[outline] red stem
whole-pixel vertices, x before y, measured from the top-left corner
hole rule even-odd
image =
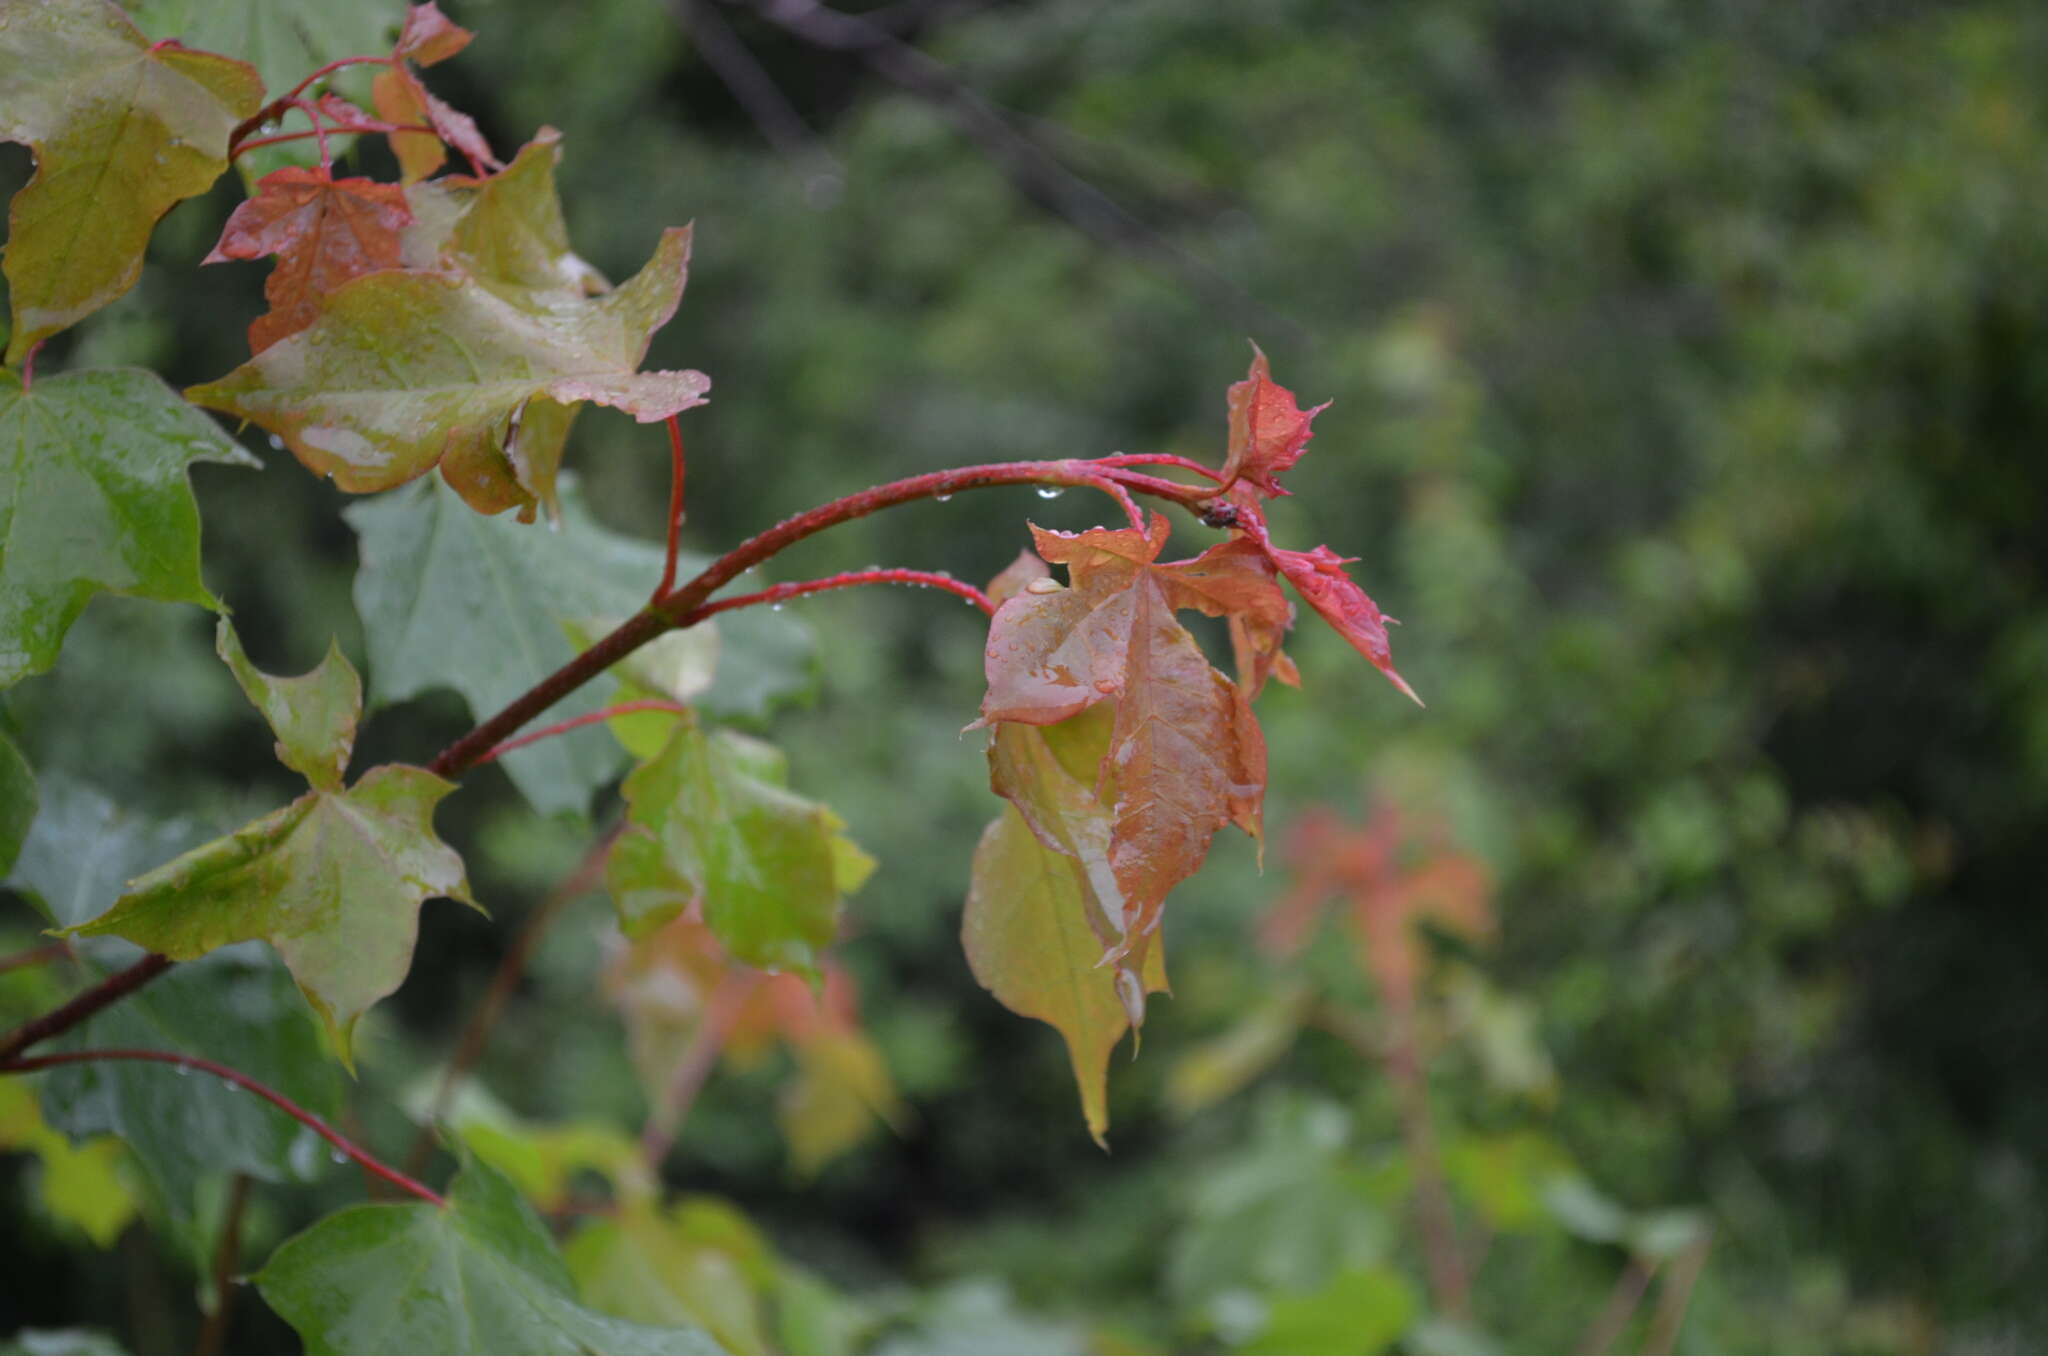
[[[666,554],[663,574],[651,600],[658,600],[673,588],[677,567],[679,535],[683,519],[685,475],[685,451],[677,415],[670,415],[666,421],[670,445],[672,477],[667,526]]]
[[[205,1072],[261,1097],[314,1132],[369,1173],[437,1207],[447,1204],[444,1198],[413,1178],[386,1166],[330,1126],[326,1121],[255,1079],[212,1060],[171,1051],[143,1049],[102,1049],[62,1053],[0,1062],[0,1074],[24,1074],[69,1064],[102,1061],[132,1061],[160,1063]]]
[[[8,955],[0,958],[0,974],[15,970],[49,963],[70,957],[70,946],[63,942],[53,942]]]
[[[507,753],[547,738],[623,715],[646,711],[665,711],[686,715],[690,708],[680,703],[662,699],[647,699],[621,703],[579,716],[563,720],[495,746],[476,761],[476,765],[490,762]]]
[[[241,143],[232,154],[237,157],[246,152],[263,146],[299,140],[323,135],[317,127],[311,130],[282,133]],[[434,134],[434,129],[425,125],[393,124],[380,122],[373,126],[367,124],[349,128],[350,131],[373,134],[388,134],[396,132],[416,132]]]
[[[332,161],[325,122],[315,106],[300,98],[294,97],[281,102],[301,112],[308,118],[318,142],[321,169],[331,174]]]
[[[338,59],[320,67],[302,80],[283,96],[284,101],[295,98],[320,79],[348,66],[364,64],[395,64],[391,56],[356,56]]]
[[[1102,488],[1102,481],[1186,505],[1209,496],[1208,491],[1116,468],[1101,470],[1089,461],[1073,460],[999,463],[935,472],[875,487],[796,515],[760,533],[713,562],[695,578],[675,588],[443,750],[428,766],[436,774],[453,780],[523,725],[636,649],[676,626],[741,573],[815,533],[902,503],[991,486],[1038,483]]]
[[[1119,453],[1096,459],[1096,464],[1110,467],[1123,468],[1144,465],[1160,465],[1171,466],[1198,474],[1215,484],[1221,485],[1221,476],[1219,472],[1190,458],[1174,454],[1160,453],[1133,454]]]
[[[55,1009],[18,1027],[0,1042],[0,1061],[10,1060],[35,1044],[68,1030],[171,968],[174,962],[161,954],[150,954],[127,969],[113,974]]]
[[[720,599],[696,609],[679,621],[678,626],[692,626],[717,613],[760,604],[778,604],[790,599],[835,589],[870,584],[904,584],[935,588],[964,598],[992,617],[997,605],[981,590],[948,574],[907,569],[871,569],[844,573],[807,581],[782,583],[757,592]]]

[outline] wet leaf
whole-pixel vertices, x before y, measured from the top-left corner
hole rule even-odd
[[[431,127],[427,91],[414,74],[400,65],[378,71],[372,85],[373,106],[379,118],[390,124],[403,127]],[[446,149],[440,136],[434,132],[409,130],[388,133],[388,141],[393,154],[399,163],[403,182],[410,184],[431,175],[446,162]]]
[[[444,686],[460,693],[474,718],[487,718],[578,653],[572,634],[587,634],[596,620],[630,615],[644,604],[663,567],[663,547],[612,533],[592,520],[575,494],[564,494],[559,531],[540,530],[470,512],[447,487],[422,482],[343,511],[360,538],[361,564],[353,590],[367,640],[372,706],[383,706]],[[757,715],[809,682],[812,654],[808,631],[791,616],[751,609],[717,618],[719,675],[696,700],[707,712]],[[605,729],[592,727],[538,742],[498,760],[533,807],[543,814],[587,811],[591,791],[618,775],[627,758]],[[555,721],[598,710],[613,696],[602,680],[565,699],[547,713]],[[686,572],[704,562],[685,558]]]
[[[1231,386],[1227,394],[1229,417],[1229,445],[1222,478],[1226,486],[1244,480],[1266,496],[1287,495],[1276,477],[1292,468],[1299,459],[1312,435],[1310,426],[1315,416],[1328,407],[1328,402],[1306,411],[1300,409],[1293,393],[1272,381],[1267,357],[1254,345],[1254,357],[1247,378]]]
[[[766,1242],[735,1209],[707,1198],[683,1199],[664,1211],[644,1201],[620,1210],[614,1218],[586,1223],[564,1249],[564,1260],[592,1308],[649,1324],[702,1325],[732,1356],[766,1356],[770,1351],[764,1312],[776,1265]]]
[[[249,337],[251,352],[260,352],[278,340],[313,324],[327,295],[352,277],[400,266],[400,230],[413,219],[401,188],[361,178],[333,179],[323,170],[287,166],[260,179],[255,195],[236,208],[206,263],[279,256],[264,288],[271,310],[251,323]]]
[[[188,47],[238,58],[253,65],[273,98],[329,62],[343,57],[375,53],[387,49],[405,14],[404,0],[240,0],[144,0],[130,9],[134,22],[152,39],[175,38]]]
[[[248,419],[284,440],[304,464],[356,494],[393,487],[440,465],[455,468],[450,479],[484,512],[505,508],[507,496],[481,468],[518,457],[517,441],[531,401],[567,406],[590,400],[622,409],[647,423],[702,403],[710,382],[700,372],[636,372],[653,332],[669,319],[681,294],[688,257],[688,230],[670,230],[643,272],[610,294],[569,305],[530,310],[452,274],[387,271],[359,277],[332,293],[312,326],[279,341],[227,376],[186,392],[193,401]]]
[[[103,591],[219,609],[200,577],[199,520],[186,469],[199,460],[254,466],[258,463],[150,373],[132,370],[89,370],[43,377],[26,390],[15,372],[0,372],[0,687],[53,665],[65,634],[93,594]]]
[[[363,1205],[332,1214],[279,1247],[254,1280],[266,1302],[299,1333],[309,1356],[380,1356],[399,1351],[470,1356],[721,1356],[721,1346],[696,1326],[655,1327],[602,1315],[578,1302],[572,1278],[540,1221],[501,1174],[470,1157],[450,1189],[448,1204]]]
[[[111,0],[0,0],[0,139],[28,144],[36,158],[36,174],[12,202],[4,264],[14,314],[5,361],[16,364],[41,340],[68,327],[127,291],[139,276],[144,250],[157,221],[177,202],[204,192],[225,169],[228,135],[261,103],[262,85],[255,69],[231,58],[175,47],[154,48]]]
[[[962,944],[977,980],[1011,1011],[1051,1024],[1065,1040],[1090,1135],[1106,1147],[1108,1060],[1131,1025],[1126,1003],[1118,990],[1118,970],[1098,963],[1103,949],[1088,919],[1097,907],[1079,862],[1042,844],[1013,805],[986,829],[973,859],[971,886],[962,923]],[[1146,952],[1143,982],[1147,993],[1165,990],[1163,947],[1155,945]]]
[[[82,936],[115,935],[177,960],[188,960],[236,942],[262,939],[275,948],[331,1031],[343,1060],[349,1059],[350,1035],[361,1012],[397,988],[409,971],[421,904],[435,895],[471,902],[461,860],[432,830],[433,807],[454,785],[415,766],[389,765],[373,768],[346,791],[340,785],[359,713],[359,687],[352,669],[336,649],[311,675],[281,681],[253,671],[230,636],[221,649],[278,735],[280,758],[314,780],[309,794],[223,838],[201,845],[135,881],[106,914],[66,932]]]
[[[432,0],[410,6],[395,53],[422,66],[430,66],[455,55],[470,43],[474,35],[446,18]]]
[[[1297,591],[1329,624],[1405,694],[1421,706],[1421,699],[1393,667],[1384,616],[1376,604],[1349,576],[1344,566],[1350,562],[1325,545],[1307,553],[1276,549],[1271,552],[1276,565]]]
[[[695,906],[712,932],[735,959],[758,968],[810,973],[836,932],[841,895],[861,882],[873,863],[849,856],[841,845],[843,823],[830,809],[789,792],[780,754],[731,731],[705,731],[693,715],[682,715],[664,748],[629,774],[622,789],[627,805],[626,824],[607,861],[607,880],[626,932],[640,935]]]

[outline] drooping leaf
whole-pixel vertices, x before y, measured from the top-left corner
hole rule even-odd
[[[474,35],[448,19],[431,0],[412,5],[407,14],[402,32],[394,50],[396,54],[423,66],[430,66],[455,55],[470,43]]]
[[[413,219],[400,187],[359,177],[334,180],[325,170],[286,166],[259,180],[255,195],[236,208],[206,263],[279,256],[264,288],[271,310],[251,323],[248,342],[255,353],[314,322],[327,295],[352,277],[400,266],[400,230]]]
[[[238,1171],[267,1182],[310,1181],[329,1167],[326,1147],[311,1132],[258,1098],[204,1074],[151,1062],[73,1064],[41,1075],[39,1093],[47,1120],[78,1142],[109,1133],[124,1140],[171,1220],[185,1229],[194,1227],[205,1187]],[[337,1114],[341,1097],[340,1072],[323,1056],[320,1035],[286,973],[260,953],[244,949],[222,953],[171,970],[135,995],[95,1016],[79,1033],[85,1048],[149,1047],[215,1059],[237,1068],[324,1117]]]
[[[431,125],[427,102],[430,96],[414,74],[401,65],[379,70],[372,86],[373,105],[378,116],[387,123],[407,128]],[[446,149],[440,136],[433,132],[407,130],[388,133],[388,140],[393,154],[399,163],[403,182],[410,184],[431,175],[446,162]]]
[[[1328,407],[1328,402],[1303,412],[1292,392],[1272,381],[1267,357],[1254,345],[1254,357],[1246,380],[1231,385],[1227,394],[1229,417],[1229,445],[1222,478],[1225,485],[1245,480],[1268,497],[1288,494],[1275,477],[1289,470],[1299,459],[1312,435],[1310,426],[1315,416]]]
[[[542,1224],[505,1178],[481,1162],[467,1157],[443,1207],[420,1204],[358,1206],[333,1214],[280,1246],[254,1280],[265,1300],[299,1333],[309,1356],[382,1356],[394,1352],[432,1352],[440,1356],[722,1356],[720,1345],[698,1327],[655,1327],[599,1314],[577,1301],[571,1278]]]
[[[292,678],[263,674],[249,661],[233,626],[223,617],[216,627],[216,649],[251,702],[258,708],[277,736],[276,752],[281,762],[306,778],[317,790],[340,790],[352,751],[362,707],[361,681],[333,641],[321,664],[310,673]]]
[[[182,961],[237,942],[260,939],[273,945],[333,1034],[339,1054],[348,1060],[351,1032],[362,1012],[400,985],[410,967],[420,907],[429,896],[471,900],[460,857],[433,833],[432,810],[454,785],[419,768],[395,764],[373,768],[347,790],[340,787],[359,713],[360,688],[351,666],[336,649],[309,675],[284,681],[254,672],[231,635],[220,641],[222,653],[277,733],[281,759],[312,779],[314,789],[291,804],[195,849],[136,880],[105,915],[65,931],[78,936],[114,935]]]
[[[48,375],[26,390],[14,372],[0,372],[0,687],[54,665],[65,634],[94,592],[104,591],[219,608],[199,576],[199,515],[185,476],[194,461],[258,464],[152,374],[133,370],[100,370]]]
[[[1214,669],[1175,614],[1182,606],[1235,614],[1248,598],[1271,610],[1272,580],[1210,561],[1198,574],[1155,564],[1168,528],[1156,515],[1147,531],[1097,529],[1073,535],[1033,528],[1040,557],[1069,567],[1072,587],[1047,591],[1030,587],[1003,604],[993,621],[986,654],[989,689],[982,708],[982,721],[1053,725],[1097,705],[1110,704],[1115,720],[1095,782],[1114,787],[1113,817],[1105,856],[1118,890],[1110,959],[1144,948],[1171,888],[1199,868],[1215,830],[1233,821],[1257,837],[1265,773],[1265,746],[1242,690]],[[1008,797],[1013,790],[998,764],[995,788]]]
[[[133,21],[152,39],[177,39],[187,47],[229,55],[253,65],[273,98],[326,64],[342,57],[373,54],[387,50],[407,11],[403,0],[352,0],[343,4],[328,0],[143,0],[130,8]]]
[[[576,495],[564,493],[559,531],[539,531],[472,513],[445,487],[422,483],[345,509],[344,516],[361,538],[361,563],[354,594],[367,639],[372,705],[387,705],[442,686],[460,693],[475,718],[488,717],[576,654],[570,629],[585,635],[598,619],[626,617],[642,606],[662,570],[663,548],[609,532],[591,519]],[[709,712],[754,715],[807,684],[811,657],[809,633],[798,620],[757,607],[717,618],[719,673],[711,688],[695,700]],[[626,758],[604,729],[588,728],[538,742],[498,760],[531,804],[543,814],[586,811],[592,790],[617,775]],[[549,711],[550,720],[597,711],[611,695],[600,681],[567,698]],[[703,562],[686,558],[683,569],[694,572]]]
[[[1406,695],[1421,706],[1421,699],[1393,667],[1384,617],[1377,605],[1349,576],[1344,566],[1350,562],[1325,545],[1307,553],[1276,549],[1271,554],[1281,572],[1320,615]]]
[[[36,817],[39,802],[33,773],[26,761],[4,733],[0,733],[0,877],[11,869]]]
[[[83,1232],[97,1248],[108,1249],[138,1212],[141,1204],[118,1170],[125,1151],[118,1140],[102,1136],[76,1146],[46,1123],[28,1082],[19,1078],[0,1079],[0,1152],[32,1152],[39,1161],[38,1198],[48,1215]]]
[[[227,137],[261,103],[262,85],[255,69],[231,58],[175,47],[155,48],[111,0],[0,0],[0,139],[28,144],[37,159],[37,174],[12,200],[4,264],[14,312],[5,361],[16,364],[42,339],[68,327],[127,291],[139,275],[145,248],[157,221],[177,202],[204,192],[226,167]]]
[[[352,493],[399,486],[448,459],[463,468],[501,456],[530,402],[543,399],[564,406],[595,400],[650,422],[702,403],[710,382],[700,372],[637,372],[653,332],[666,322],[680,298],[688,257],[688,230],[666,231],[654,258],[635,278],[604,296],[550,309],[524,308],[455,275],[391,270],[359,277],[331,294],[313,325],[272,345],[226,377],[186,392],[195,402],[246,418],[284,440],[304,464]],[[504,507],[502,495],[482,494],[486,511]]]
[[[693,715],[679,715],[667,746],[628,775],[622,789],[627,805],[626,823],[607,860],[607,880],[627,933],[642,934],[697,905],[705,922],[734,959],[759,968],[810,973],[836,932],[841,896],[847,888],[849,860],[838,845],[844,823],[827,808],[788,791],[779,753],[730,731],[705,732]]]
[[[1103,1145],[1108,1127],[1107,1070],[1110,1054],[1131,1025],[1126,1003],[1118,991],[1118,971],[1098,963],[1103,949],[1086,917],[1094,906],[1080,863],[1040,842],[1013,805],[986,829],[973,859],[971,887],[962,924],[963,946],[977,980],[1011,1011],[1052,1024],[1066,1042],[1090,1134]],[[1155,944],[1146,951],[1144,986],[1149,993],[1165,989],[1163,947]]]

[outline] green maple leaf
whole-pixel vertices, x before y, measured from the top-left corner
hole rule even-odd
[[[348,1060],[353,1027],[363,1011],[400,985],[411,965],[419,907],[430,896],[471,900],[460,857],[432,832],[432,810],[454,785],[419,768],[393,764],[374,768],[345,790],[342,783],[361,706],[356,673],[335,648],[312,673],[295,679],[273,679],[250,666],[229,623],[221,621],[219,652],[277,733],[281,759],[308,777],[313,789],[289,805],[191,851],[136,880],[104,915],[64,931],[70,935],[115,935],[182,961],[237,942],[262,939],[277,950]]]
[[[186,477],[196,460],[254,466],[258,463],[149,372],[99,369],[44,377],[28,390],[13,372],[0,372],[0,687],[52,666],[65,635],[94,592],[105,591],[219,609],[200,577],[199,517]]]
[[[190,47],[235,57],[255,67],[267,89],[279,94],[318,68],[338,58],[387,51],[406,14],[404,0],[355,0],[343,5],[326,0],[143,0],[130,6],[133,22],[153,38],[175,38]]]
[[[6,735],[0,733],[0,873],[13,866],[37,813],[38,797],[32,770]]]
[[[226,377],[186,391],[194,402],[248,419],[283,440],[303,463],[353,493],[394,488],[439,465],[467,500],[484,513],[498,512],[533,492],[504,477],[500,466],[518,467],[528,414],[549,423],[542,441],[558,457],[564,411],[551,409],[593,400],[651,422],[704,402],[710,380],[695,371],[637,372],[653,333],[674,313],[688,268],[689,230],[665,231],[653,259],[632,280],[601,297],[535,306],[473,283],[461,272],[383,271],[358,277],[327,294],[321,315],[308,327],[280,340]]]
[[[607,880],[627,933],[639,936],[699,903],[706,923],[733,958],[761,968],[811,971],[836,932],[841,897],[866,881],[874,862],[842,835],[843,822],[826,807],[788,791],[783,757],[769,746],[729,731],[705,732],[692,714],[681,716],[664,748],[629,774],[623,787],[628,820],[607,861]]]
[[[361,538],[361,564],[353,591],[368,645],[373,705],[382,706],[443,686],[459,692],[476,718],[488,717],[575,656],[576,640],[640,609],[663,567],[662,547],[609,532],[592,520],[574,492],[564,492],[559,531],[538,531],[471,513],[447,487],[422,482],[349,508],[343,514]],[[760,716],[772,700],[800,690],[809,682],[810,639],[800,621],[762,609],[749,609],[717,618],[718,678],[699,703],[712,712]],[[498,760],[527,799],[542,814],[587,810],[592,790],[617,776],[626,758],[611,736],[593,727],[538,742]],[[551,708],[549,720],[595,712],[610,699],[607,683],[592,683]],[[686,576],[704,562],[685,557]]]
[[[204,192],[226,167],[228,134],[261,103],[262,85],[255,69],[231,58],[173,47],[156,49],[110,0],[0,0],[0,139],[28,144],[37,159],[37,175],[13,198],[4,264],[14,317],[5,361],[18,363],[37,343],[114,300],[135,283],[154,224],[177,202]]]
[[[695,1326],[654,1327],[597,1313],[578,1302],[571,1277],[541,1222],[502,1175],[465,1153],[465,1164],[450,1190],[448,1204],[363,1205],[340,1211],[280,1246],[254,1280],[264,1298],[302,1337],[309,1356],[382,1356],[394,1352],[431,1352],[441,1356],[722,1356],[724,1348]]]

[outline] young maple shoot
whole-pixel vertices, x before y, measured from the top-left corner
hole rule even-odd
[[[1400,689],[1382,615],[1333,550],[1276,547],[1263,512],[1310,442],[1312,421],[1258,353],[1228,395],[1228,439],[1221,469],[1166,453],[1008,462],[926,474],[860,491],[784,520],[708,562],[680,555],[684,452],[677,416],[706,402],[710,380],[696,370],[641,371],[652,337],[677,311],[689,269],[690,227],[665,230],[640,272],[613,287],[571,250],[555,185],[561,138],[544,127],[507,162],[419,74],[470,41],[430,3],[410,7],[388,55],[317,51],[313,73],[278,91],[278,73],[142,33],[111,0],[0,0],[1,137],[29,145],[37,173],[15,199],[5,266],[13,312],[0,391],[0,440],[14,455],[0,486],[0,520],[16,523],[0,564],[0,684],[49,669],[88,598],[105,591],[224,609],[198,580],[198,512],[184,475],[193,460],[250,461],[194,405],[255,425],[311,471],[368,500],[346,512],[362,548],[355,596],[367,636],[373,706],[449,686],[478,723],[423,765],[387,764],[346,779],[365,693],[338,648],[300,678],[259,672],[223,617],[217,651],[309,789],[285,807],[180,855],[152,855],[115,899],[44,873],[25,878],[68,936],[122,938],[150,952],[0,1040],[0,1074],[103,1062],[152,1066],[200,1057],[128,1046],[23,1057],[31,1047],[72,1030],[110,1031],[129,997],[172,969],[205,977],[233,943],[261,940],[277,952],[344,1063],[359,1018],[406,979],[426,899],[471,900],[462,858],[433,831],[434,808],[478,764],[499,760],[537,813],[582,812],[620,772],[623,822],[590,854],[631,943],[618,991],[653,1107],[637,1158],[606,1146],[587,1161],[623,1195],[646,1190],[697,1087],[726,1049],[778,1035],[799,1063],[786,1118],[799,1159],[812,1168],[902,1109],[830,953],[846,897],[876,868],[831,809],[796,792],[775,749],[716,724],[737,710],[756,714],[801,653],[761,604],[866,583],[938,586],[992,613],[981,711],[993,789],[1008,803],[975,850],[962,927],[968,964],[1001,1003],[1053,1025],[1067,1042],[1089,1133],[1105,1138],[1107,1057],[1167,981],[1160,929],[1167,898],[1229,824],[1260,840],[1268,753],[1251,705],[1269,679],[1301,681],[1282,647],[1296,616],[1282,580]],[[422,1205],[344,1211],[283,1246],[256,1282],[316,1352],[357,1351],[365,1305],[417,1311],[398,1345],[417,1350],[693,1350],[582,1309],[543,1229],[492,1167],[466,1163],[447,1201],[415,1182]],[[289,143],[318,157],[261,173],[205,263],[274,258],[245,363],[178,396],[147,374],[81,371],[34,377],[38,347],[133,286],[155,221],[229,168]],[[1032,547],[984,590],[930,571],[881,568],[725,594],[743,575],[809,536],[902,503],[1016,483],[1101,491],[1124,523],[1070,533],[1031,527]],[[668,425],[673,483],[667,542],[633,543],[591,523],[559,469],[573,419],[589,403]],[[54,829],[23,759],[0,739],[0,848]],[[538,1303],[482,1286],[465,1296],[411,1294],[421,1258],[456,1278],[513,1271],[538,1279]],[[1187,559],[1162,560],[1171,528],[1142,498],[1185,508],[1228,537]],[[685,1040],[636,1000],[651,974],[704,1000]],[[400,181],[335,174],[336,143],[385,136]],[[1235,672],[1215,669],[1179,617],[1189,610],[1226,621]],[[204,1064],[308,1126],[326,1121],[221,1060]],[[330,83],[357,68],[374,69],[368,110]],[[99,1125],[135,1126],[122,1075]],[[345,1295],[312,1282],[338,1268],[364,1282]],[[731,667],[756,675],[738,695],[720,677]],[[348,1146],[389,1181],[412,1181]],[[452,149],[469,172],[441,173]]]

